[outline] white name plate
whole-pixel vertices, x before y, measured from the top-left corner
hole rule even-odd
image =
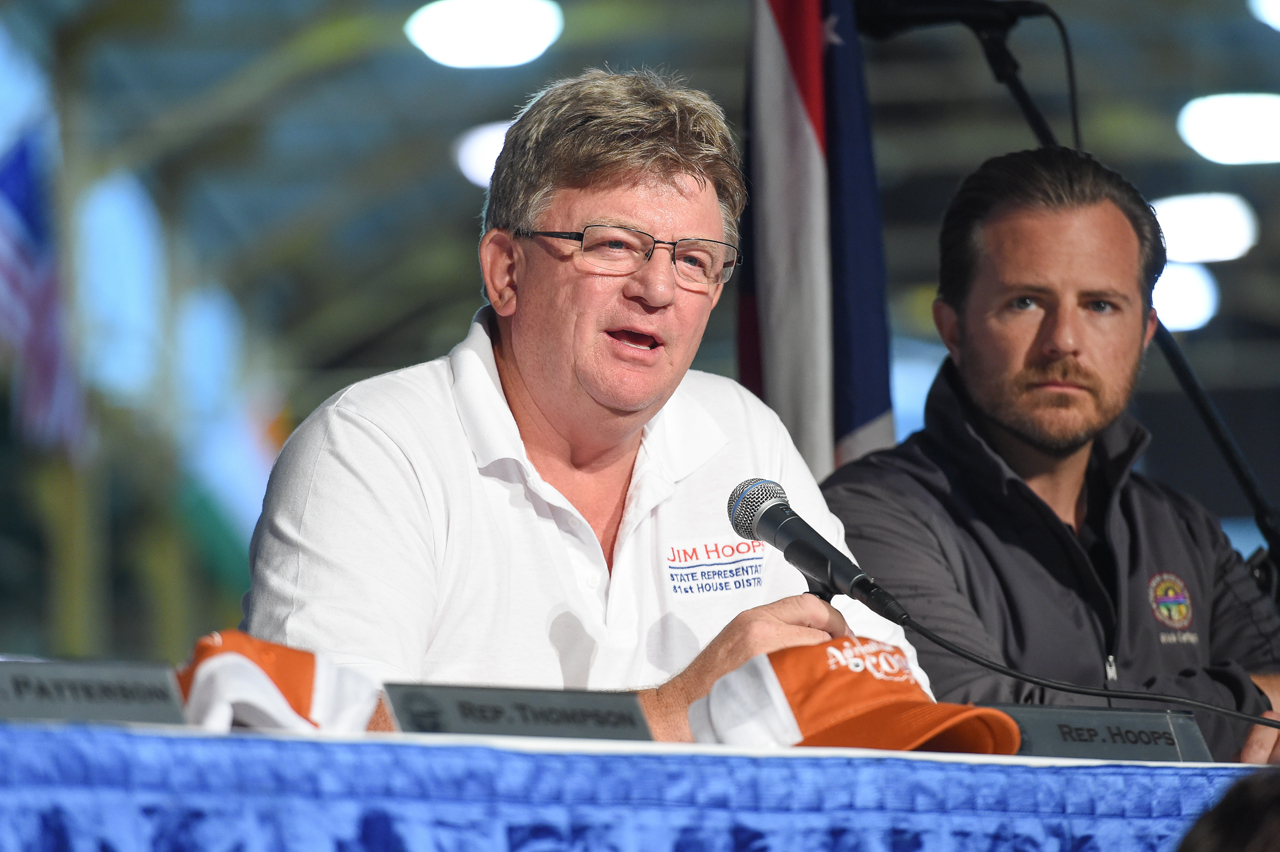
[[[53,720],[83,722],[113,722],[183,724],[181,699],[172,667],[161,663],[125,662],[70,662],[66,661],[32,662],[0,661],[0,720]]]
[[[386,683],[384,687],[400,729],[405,732],[426,733],[448,733],[640,740],[652,740],[636,695],[628,693],[518,689]]]

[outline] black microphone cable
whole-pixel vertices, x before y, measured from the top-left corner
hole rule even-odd
[[[1031,684],[1069,693],[1112,699],[1116,698],[1175,704],[1203,710],[1260,725],[1280,729],[1280,721],[1252,715],[1185,697],[1123,690],[1111,690],[1071,684],[1020,672],[986,659],[939,636],[907,616],[900,624],[913,630],[940,647],[969,661],[993,671]]]
[[[1068,87],[1069,107],[1073,134],[1074,148],[1078,151],[1083,151],[1082,145],[1079,118],[1077,84],[1071,45],[1066,27],[1060,16],[1050,7],[1045,5],[1045,13],[1054,23],[1059,33],[1063,49]]]

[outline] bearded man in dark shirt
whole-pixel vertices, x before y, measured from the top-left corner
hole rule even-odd
[[[925,427],[899,446],[844,466],[822,486],[830,507],[845,524],[848,546],[865,568],[923,624],[954,642],[1027,673],[1094,687],[1186,696],[1255,715],[1280,705],[1280,618],[1273,603],[1261,594],[1214,518],[1191,499],[1132,471],[1150,436],[1125,410],[1157,321],[1150,294],[1166,260],[1162,237],[1152,209],[1131,184],[1087,155],[1061,147],[995,157],[965,180],[946,213],[941,233],[941,275],[933,319],[950,356],[940,370],[926,403]],[[1042,689],[982,669],[910,634],[940,702],[1106,704],[1105,700]],[[1280,761],[1276,730],[1197,711],[1197,719],[1216,760]]]

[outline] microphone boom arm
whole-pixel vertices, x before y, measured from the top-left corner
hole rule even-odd
[[[969,27],[975,34],[982,46],[984,54],[997,82],[1004,84],[1010,91],[1042,147],[1057,146],[1056,138],[1051,128],[1022,83],[1018,73],[1020,66],[1006,44],[1011,26],[984,25],[970,23]]]

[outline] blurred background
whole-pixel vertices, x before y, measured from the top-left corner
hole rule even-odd
[[[327,396],[357,379],[442,355],[463,337],[481,296],[475,255],[483,190],[504,122],[545,82],[593,66],[666,68],[716,97],[741,132],[750,36],[749,0],[561,0],[452,0],[444,12],[482,11],[483,38],[472,40],[439,9],[405,28],[420,3],[376,0],[11,0],[0,4],[0,653],[182,661],[198,634],[235,625],[248,579],[247,549],[272,460],[291,429]],[[1280,106],[1280,11],[1263,0],[1053,0],[1075,46],[1083,146],[1133,180],[1157,205],[1177,265],[1162,279],[1156,301],[1274,499],[1280,488]],[[996,84],[970,31],[949,25],[864,44],[888,259],[895,412],[900,436],[920,426],[923,397],[943,354],[930,320],[939,218],[960,177],[987,157],[1036,144],[1006,90]],[[1135,407],[1156,436],[1145,470],[1188,490],[1221,515],[1246,556],[1260,541],[1249,512],[1154,346]],[[1038,18],[1020,23],[1009,41],[1029,90],[1064,143],[1070,141],[1063,53],[1054,26]],[[733,285],[714,315],[696,367],[734,376]]]

